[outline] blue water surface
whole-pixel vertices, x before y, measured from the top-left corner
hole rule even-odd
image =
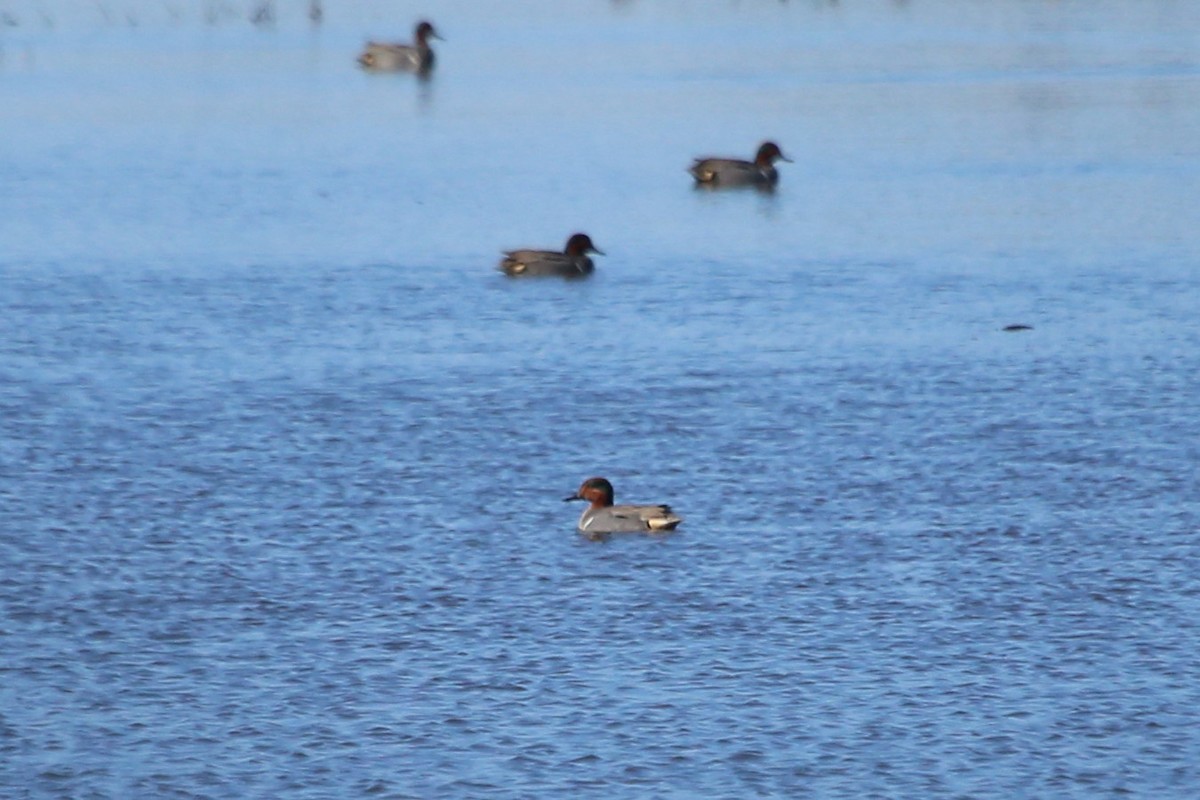
[[[327,0],[318,26],[303,3],[276,3],[273,24],[252,25],[253,3],[9,1],[0,38],[0,781],[3,798],[614,798],[1179,798],[1200,795],[1200,324],[1200,7],[1176,0],[821,2],[447,2],[436,7]],[[675,534],[590,541],[574,533],[579,507],[559,502],[592,474],[612,479],[619,501],[669,502],[686,520]],[[792,157],[775,192],[695,190],[684,170],[694,155],[748,155],[768,137]],[[589,281],[511,281],[494,270],[502,249],[558,246],[582,229],[605,251]],[[444,35],[433,77],[362,74],[353,60],[366,37],[402,37],[427,13]]]

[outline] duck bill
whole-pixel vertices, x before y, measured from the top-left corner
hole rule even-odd
[[[568,502],[585,499],[576,493],[570,496],[563,498],[563,502]]]

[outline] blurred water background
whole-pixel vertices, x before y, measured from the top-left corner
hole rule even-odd
[[[1200,6],[1190,0],[949,0],[516,2],[325,2],[315,24],[307,0],[0,0],[0,797],[13,798],[639,797],[998,798],[1190,797],[1200,794],[1200,413]],[[573,532],[579,508],[558,502],[594,473],[611,478],[620,501],[668,502],[687,519],[675,535],[588,542]],[[775,193],[696,191],[684,170],[694,155],[748,155],[768,137],[791,156]],[[558,246],[582,229],[606,252],[589,281],[510,281],[493,270],[503,248]],[[433,77],[363,74],[353,61],[366,37],[407,39],[422,16],[443,32]]]

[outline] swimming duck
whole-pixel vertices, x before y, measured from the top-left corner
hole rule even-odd
[[[390,43],[368,41],[363,52],[358,58],[358,62],[364,69],[381,72],[390,71],[408,71],[427,73],[434,65],[435,55],[428,43],[428,39],[442,39],[429,21],[420,21],[414,30],[414,44]]]
[[[587,536],[594,537],[612,533],[671,531],[682,522],[682,518],[672,513],[668,505],[614,505],[614,492],[611,483],[603,477],[593,477],[584,481],[575,495],[564,498],[564,502],[583,499],[591,504],[583,512],[578,523],[578,529]]]
[[[688,170],[700,184],[713,185],[745,185],[749,184],[772,185],[778,181],[778,173],[774,166],[776,160],[791,162],[774,142],[768,141],[761,144],[753,161],[728,158],[711,157],[697,158]]]
[[[583,233],[574,233],[568,240],[563,252],[526,249],[506,251],[498,269],[510,276],[546,276],[583,277],[590,274],[594,269],[594,264],[587,254],[594,253],[604,255],[603,251],[596,248],[588,235]]]

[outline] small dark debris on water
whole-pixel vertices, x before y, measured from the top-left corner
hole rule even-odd
[[[1022,324],[1010,324],[1002,328],[1002,331],[1009,332],[1029,331],[1033,329],[1032,325]]]

